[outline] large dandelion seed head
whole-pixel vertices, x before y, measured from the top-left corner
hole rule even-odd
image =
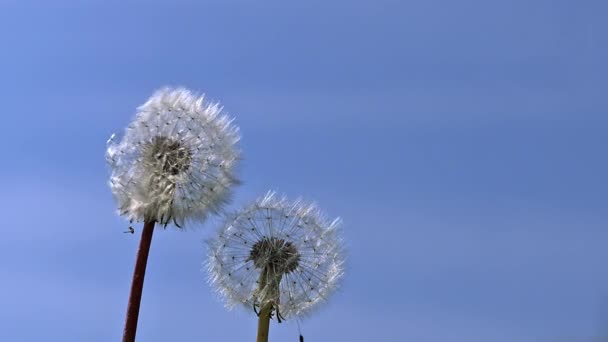
[[[337,231],[340,220],[327,221],[313,204],[308,204],[301,201],[290,202],[283,198],[278,198],[272,191],[249,206],[228,218],[216,238],[210,242],[209,255],[207,262],[210,283],[226,300],[229,307],[242,304],[249,309],[258,308],[270,303],[277,312],[284,317],[302,316],[327,299],[336,287],[343,274],[343,253]]]
[[[121,141],[114,144],[112,137],[108,142],[106,158],[112,172],[109,183],[118,205],[120,214],[136,221],[153,220],[162,224],[174,223],[180,227],[188,220],[203,220],[209,212],[217,212],[229,199],[232,186],[238,182],[235,176],[235,167],[240,156],[236,145],[239,139],[238,130],[224,114],[218,104],[207,102],[203,96],[198,96],[183,88],[174,89],[166,88],[158,91],[144,104],[139,107],[135,119],[128,127]]]

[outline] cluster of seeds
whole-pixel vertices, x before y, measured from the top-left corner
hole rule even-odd
[[[290,202],[285,199],[279,199],[271,192],[227,219],[217,237],[210,243],[208,265],[211,283],[226,298],[229,305],[243,304],[250,308],[257,308],[271,302],[278,314],[286,317],[304,314],[326,298],[335,288],[343,272],[343,263],[341,245],[336,233],[340,220],[326,221],[315,206],[300,201]]]
[[[209,212],[217,212],[228,201],[232,186],[238,182],[235,176],[235,167],[240,155],[236,145],[239,139],[238,130],[223,113],[217,104],[205,102],[204,97],[195,95],[184,89],[162,89],[153,95],[144,105],[140,106],[135,119],[127,129],[123,139],[118,143],[109,143],[106,158],[112,170],[110,186],[119,206],[120,213],[135,221],[153,220],[165,225],[171,222],[180,228],[186,219],[203,220]]]

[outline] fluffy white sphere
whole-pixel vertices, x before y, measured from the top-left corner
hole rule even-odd
[[[209,212],[217,212],[229,200],[232,186],[238,183],[234,170],[239,159],[239,151],[236,145],[239,140],[238,130],[217,104],[207,102],[203,96],[198,96],[183,88],[165,88],[156,92],[146,103],[139,107],[135,119],[128,127],[122,141],[115,143],[113,137],[108,141],[106,159],[112,170],[109,185],[118,204],[120,214],[136,221],[153,220],[164,225],[172,223],[181,228],[187,220],[204,220]]]
[[[343,252],[337,232],[340,220],[326,221],[314,204],[307,204],[300,201],[290,202],[285,199],[277,198],[272,191],[249,206],[227,218],[217,237],[210,242],[209,255],[207,262],[210,283],[226,300],[229,307],[241,304],[252,310],[270,303],[277,314],[283,317],[303,316],[327,298],[337,286],[343,274]]]

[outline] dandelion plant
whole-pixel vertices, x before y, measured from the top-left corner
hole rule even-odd
[[[278,322],[291,317],[299,318],[307,314],[321,303],[325,301],[336,287],[343,274],[343,253],[337,233],[340,220],[327,221],[316,206],[299,201],[290,202],[284,198],[278,198],[275,193],[269,192],[252,204],[227,218],[218,235],[210,242],[209,255],[207,262],[210,283],[226,300],[228,307],[242,305],[258,315],[257,342],[268,341],[269,324],[272,317],[276,317]]]
[[[128,127],[122,140],[116,143],[110,138],[106,154],[107,161],[111,168],[110,186],[120,213],[131,221],[143,222],[142,234],[137,254],[122,341],[134,341],[136,333],[139,310],[147,261],[155,224],[165,227],[170,224],[182,229],[188,222],[202,222],[209,213],[216,213],[227,203],[231,193],[231,187],[238,182],[235,176],[235,167],[240,155],[236,146],[239,139],[238,130],[217,104],[209,102],[202,96],[198,96],[183,88],[174,89],[166,88],[156,92],[146,103],[139,107],[134,120]]]

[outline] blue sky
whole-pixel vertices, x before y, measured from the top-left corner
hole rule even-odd
[[[608,96],[608,25],[604,19],[608,6],[603,1],[345,0],[288,3],[284,1],[52,1],[0,0],[0,66],[3,121],[0,205],[4,210],[0,248],[0,341],[115,341],[120,339],[138,237],[121,233],[129,224],[115,214],[104,157],[105,142],[112,132],[121,132],[152,91],[164,85],[187,86],[221,102],[242,129],[243,185],[238,188],[231,210],[272,188],[292,197],[314,198],[327,213],[344,218],[344,238],[349,251],[348,273],[342,288],[329,303],[301,324],[307,341],[570,341],[589,341],[608,332],[607,220],[608,216]],[[216,218],[188,232],[158,231],[153,238],[137,339],[143,341],[254,340],[256,316],[243,310],[226,311],[206,283],[200,266],[205,252],[203,242],[218,227]],[[298,341],[295,321],[270,326],[272,341]]]

